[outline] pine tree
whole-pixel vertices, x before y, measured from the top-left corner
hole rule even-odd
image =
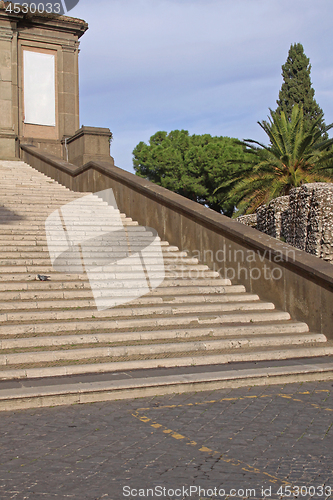
[[[185,130],[174,130],[169,133],[165,131],[159,131],[152,136],[147,144],[141,141],[133,150],[133,163],[136,174],[181,195],[231,217],[234,210],[234,205],[232,201],[225,202],[226,197],[235,178],[239,177],[244,169],[242,165],[248,160],[252,159],[245,150],[245,146],[236,139],[227,137],[213,137],[209,134],[199,135],[191,135]],[[228,185],[222,187],[217,195],[213,192],[223,182]]]
[[[291,45],[286,63],[282,67],[283,84],[279,93],[279,99],[276,101],[279,107],[275,110],[280,114],[282,110],[290,122],[294,104],[302,105],[303,109],[305,130],[307,131],[311,128],[311,124],[324,113],[314,98],[315,91],[312,87],[311,78],[310,79],[311,66],[309,58],[305,55],[303,45],[298,43]],[[319,128],[327,140],[327,136],[324,131],[325,127],[324,118],[319,123]]]

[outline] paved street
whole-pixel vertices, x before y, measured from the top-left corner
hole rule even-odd
[[[333,385],[332,381],[279,386],[242,388],[75,406],[5,412],[0,415],[1,439],[0,500],[17,499],[63,499],[86,500],[109,499],[116,500],[142,498],[186,499],[265,498],[298,498],[333,498]]]

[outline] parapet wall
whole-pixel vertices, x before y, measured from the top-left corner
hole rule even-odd
[[[305,321],[313,332],[320,332],[333,339],[333,267],[328,263],[254,229],[241,224],[183,197],[116,167],[109,162],[91,161],[82,166],[78,167],[29,146],[22,146],[22,158],[33,167],[51,177],[70,189],[83,192],[90,191],[95,192],[109,188],[113,189],[119,209],[143,225],[155,228],[160,237],[185,250],[213,269],[219,271],[222,277],[230,278],[233,282],[246,285],[247,291],[257,293],[263,299],[273,301],[277,308],[289,312],[294,319]]]

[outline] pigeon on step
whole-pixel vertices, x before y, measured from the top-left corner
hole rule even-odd
[[[37,278],[42,281],[46,281],[50,279],[50,276],[41,275],[37,274]]]

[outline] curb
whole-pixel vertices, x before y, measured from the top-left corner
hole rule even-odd
[[[333,379],[333,362],[320,364],[287,366],[241,370],[234,370],[227,372],[215,372],[199,374],[192,374],[174,375],[126,380],[73,384],[39,387],[32,387],[0,390],[0,411],[5,411],[32,408],[110,401],[133,398],[159,396],[168,394],[241,387],[254,385],[259,386],[295,382],[323,381]]]

